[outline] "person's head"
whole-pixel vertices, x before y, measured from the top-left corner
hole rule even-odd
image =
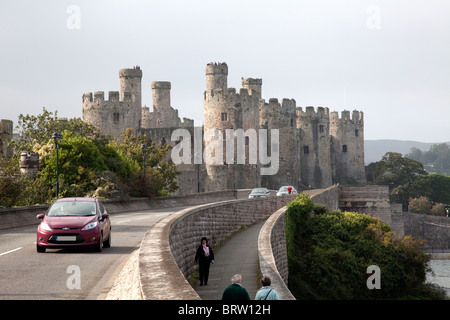
[[[206,245],[208,241],[206,237],[202,237],[201,242],[202,244]]]
[[[231,279],[231,281],[233,284],[236,283],[242,283],[242,278],[241,274],[235,274]]]
[[[266,276],[264,276],[261,278],[261,282],[262,286],[270,286],[271,282],[270,278]]]

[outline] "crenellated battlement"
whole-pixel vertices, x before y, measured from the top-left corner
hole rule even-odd
[[[215,190],[223,188],[251,188],[261,185],[275,190],[283,185],[294,185],[301,190],[305,188],[326,188],[332,183],[332,177],[353,179],[358,182],[364,183],[364,117],[361,111],[330,112],[329,107],[297,106],[296,100],[291,98],[270,98],[266,101],[262,97],[262,78],[241,78],[242,88],[228,88],[228,65],[224,63],[208,63],[205,68],[206,86],[203,96],[203,133],[212,130],[225,132],[229,129],[241,129],[250,135],[244,140],[243,152],[249,157],[253,144],[251,132],[269,132],[268,147],[272,146],[279,156],[278,172],[270,176],[262,176],[259,172],[259,167],[248,167],[249,163],[232,166],[229,162],[228,155],[222,154],[224,162],[212,165],[205,163],[195,173],[192,166],[179,167],[183,173],[180,177],[180,189],[185,193]],[[141,85],[142,71],[138,66],[131,69],[119,69],[120,91],[109,91],[106,98],[104,91],[88,92],[83,95],[83,118],[111,136],[120,137],[121,129],[130,128],[141,130],[153,130],[159,134],[158,140],[170,141],[170,128],[194,128],[193,120],[179,117],[178,110],[172,107],[170,101],[171,81],[152,81],[150,86],[152,91],[152,107],[143,106],[141,102]],[[204,140],[202,151],[220,159],[220,154],[216,152],[214,141]],[[228,150],[233,153],[236,160],[238,149]]]
[[[341,117],[339,117],[339,113],[336,111],[331,112],[330,115],[330,121],[333,122],[338,123],[336,122],[344,123],[353,122],[351,123],[363,125],[364,121],[364,115],[362,111],[360,111],[354,110],[351,114],[349,110],[345,110],[341,112]]]
[[[250,78],[246,78],[248,79],[241,78],[242,87],[248,91],[249,95],[258,95],[258,97],[262,97],[262,79]]]
[[[306,108],[305,106],[305,111],[303,111],[302,107],[297,107],[296,110],[297,116],[302,119],[312,119],[323,119],[328,121],[329,119],[330,114],[329,112],[329,108],[320,106],[316,108],[312,106],[307,106]]]
[[[124,77],[133,78],[142,78],[143,73],[139,66],[137,66],[133,68],[124,69],[120,69],[119,72],[119,76],[120,78]]]
[[[104,91],[98,91],[94,92],[90,92],[83,94],[82,99],[83,105],[94,104],[109,105],[110,102],[114,103],[121,102],[130,102],[132,99],[132,93],[130,92],[125,92],[123,96],[124,96],[124,100],[120,100],[120,92],[118,91],[109,91],[108,94],[108,98],[109,99],[105,100],[105,95]]]
[[[258,104],[261,97],[257,94],[252,94],[248,89],[244,88],[240,88],[238,93],[236,88],[227,88],[225,91],[221,88],[215,88],[217,89],[208,90],[204,92],[204,103],[211,105],[220,104],[233,104],[235,108],[239,108],[247,104],[251,103]]]
[[[270,98],[267,104],[264,99],[262,99],[261,104],[261,111],[267,111],[263,109],[266,109],[271,110],[281,114],[296,114],[296,99],[282,98],[281,103],[280,103],[278,98]]]

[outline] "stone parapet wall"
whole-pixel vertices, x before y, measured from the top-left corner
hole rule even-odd
[[[278,294],[281,300],[296,300],[288,288],[288,273],[287,254],[285,234],[285,218],[286,207],[283,207],[274,213],[266,222],[261,229],[258,240],[258,246],[259,264],[262,276],[268,276],[271,280],[271,286]]]
[[[191,205],[195,205],[214,202],[232,199],[236,199],[240,193],[244,193],[248,190],[225,190],[223,191],[211,192],[192,194],[185,196],[179,196],[155,198],[138,198],[127,200],[104,200],[103,203],[110,214],[133,211],[182,206]],[[34,206],[7,208],[0,208],[0,230],[33,225],[37,225],[42,221],[35,216],[41,213],[45,213],[50,205],[41,205],[39,206]]]
[[[430,252],[447,252],[450,247],[450,218],[443,216],[436,216],[407,212],[403,212],[402,216],[402,220],[404,224],[404,231],[405,235],[418,239],[425,239],[426,241],[423,247],[424,250]]]
[[[281,300],[296,300],[288,288],[288,267],[286,243],[285,230],[285,217],[286,207],[283,207],[272,214],[263,226],[260,232],[258,240],[258,249],[260,269],[262,274],[269,277],[272,281],[272,286],[278,293]],[[328,210],[336,210],[338,205],[339,191],[339,186],[333,186],[326,189],[306,191],[304,192],[311,196],[314,203],[319,204],[324,204]]]
[[[290,300],[295,299],[287,287],[288,272],[284,224],[284,214],[286,205],[293,200],[296,196],[285,196],[246,200],[231,200],[202,205],[182,210],[163,219],[150,228],[141,243],[139,253],[134,253],[122,272],[107,299],[193,300],[201,299],[187,280],[195,268],[193,258],[201,237],[205,236],[209,238],[210,244],[217,245],[238,230],[255,222],[268,219],[261,230],[258,240],[258,247],[259,261],[262,274],[267,275],[273,280],[273,286],[283,300]],[[338,200],[337,185],[327,189],[308,191],[314,202],[324,204],[330,209],[335,209]],[[136,283],[139,279],[140,294],[136,294]],[[138,271],[139,277],[135,276]]]
[[[268,218],[271,214],[293,200],[296,196],[283,196],[244,200],[231,200],[182,210],[163,219],[149,229],[142,242],[140,248],[139,263],[140,281],[143,299],[160,300],[193,300],[200,299],[195,291],[189,284],[187,279],[195,268],[194,258],[196,249],[202,236],[208,237],[213,246],[218,244],[243,227]]]

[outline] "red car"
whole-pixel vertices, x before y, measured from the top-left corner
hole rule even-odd
[[[102,251],[102,247],[111,247],[111,224],[108,213],[103,205],[98,199],[90,198],[63,198],[57,200],[51,205],[46,213],[37,215],[38,218],[42,220],[37,229],[37,252],[45,252],[45,249],[74,247],[79,246],[89,246],[94,248],[98,252]]]

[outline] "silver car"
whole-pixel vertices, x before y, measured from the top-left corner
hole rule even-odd
[[[249,199],[255,198],[266,197],[270,195],[270,191],[266,188],[254,188],[249,194]]]

